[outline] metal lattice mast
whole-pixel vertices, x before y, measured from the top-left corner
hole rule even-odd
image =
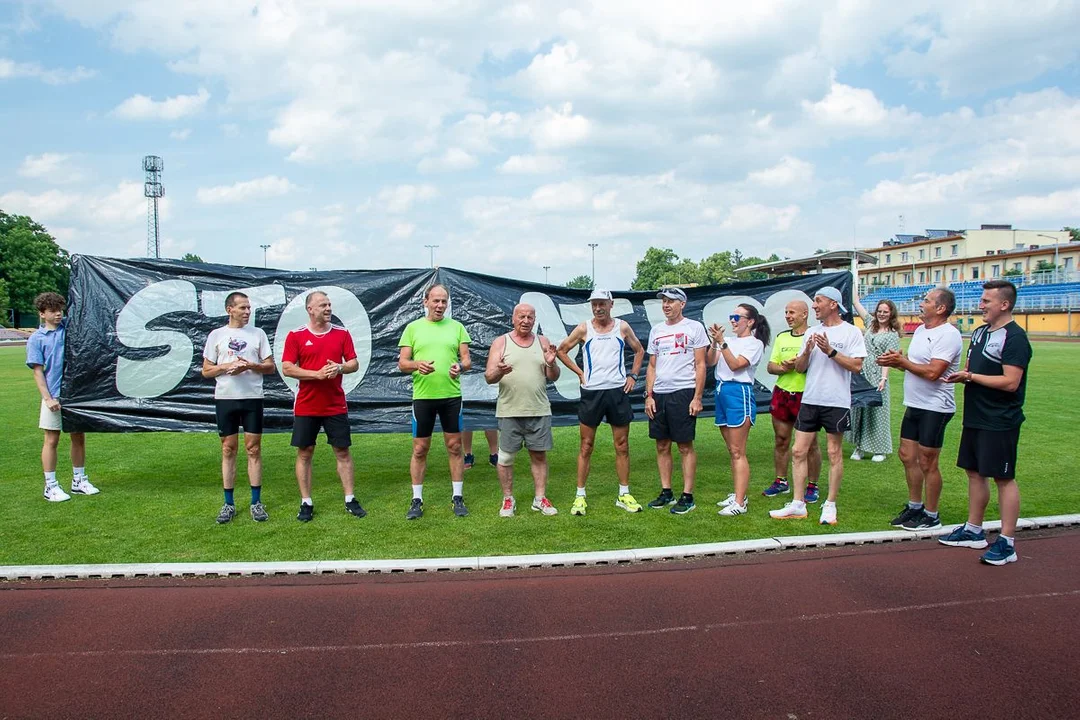
[[[164,197],[164,187],[161,182],[163,167],[162,159],[158,156],[148,155],[143,158],[143,168],[145,172],[144,194],[148,201],[147,210],[147,256],[153,258],[160,258],[159,198]]]

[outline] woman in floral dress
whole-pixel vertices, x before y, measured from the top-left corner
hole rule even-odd
[[[877,304],[873,317],[869,314],[856,297],[853,305],[864,322],[867,356],[863,363],[863,375],[871,387],[878,389],[882,397],[882,405],[878,407],[863,407],[853,408],[851,414],[851,429],[845,435],[847,440],[855,446],[850,460],[858,461],[868,454],[873,462],[882,462],[893,450],[890,413],[890,397],[888,381],[889,368],[879,366],[875,360],[886,351],[900,351],[899,341],[902,329],[899,323],[897,308],[891,300],[882,300]]]

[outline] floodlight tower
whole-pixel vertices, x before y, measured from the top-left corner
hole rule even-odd
[[[163,167],[162,159],[158,156],[149,155],[143,157],[143,169],[145,173],[144,194],[148,201],[147,212],[147,256],[153,258],[160,258],[159,200],[164,194],[164,187],[161,182]]]

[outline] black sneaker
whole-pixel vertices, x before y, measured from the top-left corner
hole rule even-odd
[[[658,509],[675,503],[676,502],[672,492],[670,489],[662,489],[658,497],[646,504],[651,508]]]
[[[363,509],[358,500],[354,499],[345,503],[345,508],[354,516],[358,518],[364,518],[368,513]]]
[[[224,504],[221,509],[216,519],[217,524],[224,524],[229,522],[236,516],[235,505]]]
[[[469,512],[464,503],[462,496],[452,496],[452,510],[457,517],[463,517],[468,516]]]
[[[498,454],[489,454],[489,464],[494,467],[497,467],[498,463]]]
[[[894,527],[901,527],[909,520],[917,516],[923,512],[923,508],[914,509],[907,505],[906,504],[902,511],[890,521],[890,525]]]
[[[901,527],[906,530],[910,531],[927,530],[933,530],[941,527],[941,523],[939,517],[931,517],[925,510],[920,509],[917,514],[913,516],[904,522]]]
[[[308,522],[312,520],[314,511],[313,505],[301,503],[299,512],[296,519],[301,522]]]
[[[693,510],[696,507],[692,494],[682,493],[677,503],[671,508],[670,513],[679,515],[686,514]]]
[[[421,518],[423,515],[423,503],[421,499],[417,498],[413,498],[410,507],[405,516],[407,520],[413,520]]]

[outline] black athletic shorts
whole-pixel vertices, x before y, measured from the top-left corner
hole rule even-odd
[[[622,387],[603,390],[593,390],[581,389],[581,397],[578,407],[578,417],[581,424],[595,429],[605,420],[610,426],[621,427],[630,425],[634,416],[629,396]]]
[[[908,407],[903,417],[900,432],[901,439],[913,440],[922,447],[940,449],[943,445],[946,428],[954,414],[938,412],[924,409]]]
[[[241,425],[247,434],[263,434],[263,399],[223,399],[215,401],[216,418],[219,436],[225,437],[237,434]]]
[[[694,389],[682,389],[666,393],[654,393],[655,415],[649,421],[649,437],[656,440],[668,440],[678,443],[693,442],[696,436],[697,418],[689,414],[689,406],[694,396]]]
[[[462,407],[462,397],[453,398],[413,400],[412,434],[414,438],[429,438],[433,435],[436,418],[438,418],[443,433],[459,433],[463,430]]]
[[[329,416],[294,416],[291,445],[295,447],[310,447],[315,445],[320,429],[325,429],[328,444],[337,448],[351,447],[351,433],[347,413],[337,415]]]
[[[822,429],[831,434],[843,433],[850,429],[850,409],[810,404],[803,401],[794,424],[794,428],[798,431],[815,433]]]
[[[984,477],[999,480],[1010,480],[1015,479],[1016,462],[1020,428],[1001,431],[986,430],[963,427],[957,461],[957,467],[975,472]]]

